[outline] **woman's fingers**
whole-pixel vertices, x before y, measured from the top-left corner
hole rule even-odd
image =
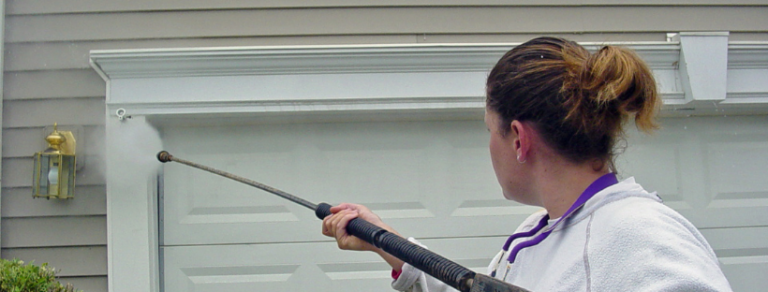
[[[346,233],[345,230],[346,224],[352,219],[357,217],[357,212],[349,210],[342,210],[326,217],[323,221],[323,229],[322,231],[324,235],[332,237],[336,237],[336,234],[340,232]]]
[[[375,250],[374,246],[364,241],[347,233],[346,228],[350,221],[356,218],[359,218],[391,232],[397,234],[394,230],[382,222],[380,218],[363,205],[345,203],[330,208],[332,214],[323,219],[322,234],[329,237],[334,237],[338,244],[339,248],[351,250]]]

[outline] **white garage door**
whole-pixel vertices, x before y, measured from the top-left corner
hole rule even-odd
[[[314,202],[356,202],[368,205],[403,235],[419,238],[433,250],[466,266],[481,271],[507,237],[528,214],[538,209],[505,201],[501,195],[488,157],[487,134],[482,120],[465,121],[356,122],[338,123],[245,124],[210,127],[166,126],[162,131],[165,148],[176,156],[235,173],[284,190]],[[161,259],[163,267],[163,287],[165,291],[390,291],[389,267],[374,255],[367,253],[338,251],[334,243],[320,234],[320,223],[312,211],[256,189],[202,171],[172,163],[165,165],[161,214]],[[765,167],[768,163],[768,120],[764,117],[708,117],[663,120],[664,130],[651,137],[631,135],[629,148],[618,162],[623,175],[634,175],[648,190],[658,190],[668,204],[681,212],[700,228],[720,256],[723,267],[736,291],[754,291],[755,287],[768,287],[768,202],[768,184]]]

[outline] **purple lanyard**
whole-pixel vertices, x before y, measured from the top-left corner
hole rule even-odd
[[[516,245],[513,249],[508,258],[508,263],[514,263],[515,260],[518,253],[524,248],[536,245],[543,241],[555,228],[559,223],[569,216],[576,210],[580,208],[597,193],[608,187],[618,183],[618,179],[614,173],[609,173],[602,176],[595,181],[583,192],[569,209],[551,227],[534,238]],[[525,232],[516,233],[510,236],[503,247],[503,250],[507,251],[511,244],[515,239],[533,236],[534,235],[546,226],[549,219],[549,214],[546,214],[539,222],[537,226],[530,230]]]

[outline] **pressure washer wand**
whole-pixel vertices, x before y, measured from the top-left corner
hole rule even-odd
[[[460,265],[388,231],[362,219],[356,218],[349,222],[346,228],[348,233],[361,239],[410,264],[420,270],[463,292],[523,292],[528,291],[521,288],[485,275],[478,274]],[[172,161],[180,163],[225,177],[260,189],[299,204],[315,211],[316,216],[321,219],[331,214],[330,210],[331,205],[325,203],[315,204],[286,192],[236,175],[175,157],[166,151],[162,151],[157,154],[158,161],[165,163]]]
[[[213,168],[186,160],[172,156],[168,151],[162,151],[157,154],[158,161],[165,163],[171,161],[180,163],[225,177],[257,188],[276,195],[288,200],[306,207],[314,211],[318,209],[318,205],[312,203],[299,197],[272,187],[268,186],[252,180]]]

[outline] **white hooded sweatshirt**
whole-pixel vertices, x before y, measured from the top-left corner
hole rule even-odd
[[[514,246],[533,237],[515,239],[508,250],[499,252],[488,267],[488,274],[496,270],[495,277],[534,292],[551,291],[731,291],[729,284],[721,270],[716,255],[705,239],[693,225],[678,213],[663,204],[656,194],[645,191],[632,177],[602,190],[589,199],[583,207],[557,225],[551,234],[539,244],[522,249],[513,264],[508,264],[507,257]],[[393,288],[400,291],[441,292],[456,290],[405,263],[400,277],[391,284]],[[543,210],[530,215],[517,229],[515,233],[531,230],[546,214]],[[550,218],[549,226],[558,220]]]

